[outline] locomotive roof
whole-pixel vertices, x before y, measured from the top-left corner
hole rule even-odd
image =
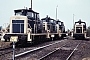
[[[49,17],[45,17],[47,18],[43,18],[40,20],[45,20],[46,19],[51,20],[55,20]]]
[[[84,23],[86,24],[86,23],[80,20],[76,22],[75,21],[75,25],[77,23],[81,23],[79,24]]]
[[[30,8],[28,9],[18,9],[13,11],[16,13],[24,11],[31,12],[39,14],[39,13],[34,11]]]
[[[62,22],[59,20],[57,20],[57,22]]]

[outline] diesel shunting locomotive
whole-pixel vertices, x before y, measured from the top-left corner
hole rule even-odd
[[[48,16],[44,18],[40,19],[39,14],[40,13],[33,11],[30,7],[29,9],[27,8],[23,9],[20,9],[14,10],[15,14],[15,16],[12,16],[10,19],[10,24],[9,33],[6,33],[4,36],[5,41],[14,41],[18,43],[19,44],[31,43],[35,43],[43,41],[51,40],[53,38],[54,39],[58,39],[62,38],[66,36],[65,33],[65,28],[64,23],[58,20],[56,22],[56,20],[49,17]]]
[[[76,39],[85,39],[86,37],[86,23],[81,21],[81,19],[77,22],[75,22],[74,26],[73,37]]]

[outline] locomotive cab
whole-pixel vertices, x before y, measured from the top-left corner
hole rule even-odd
[[[64,23],[58,20],[57,23],[57,25],[60,27],[56,30],[59,30],[63,33],[65,33],[65,28]]]
[[[52,33],[56,32],[56,21],[53,19],[47,16],[48,17],[44,18],[41,19],[43,24],[43,31],[48,31],[48,30]]]
[[[56,20],[57,32],[58,33],[62,33],[61,36],[61,38],[66,37],[65,30],[65,28],[64,23],[58,20],[57,22]]]
[[[29,7],[29,11],[26,7],[26,9],[17,10],[13,10],[15,11],[15,15],[27,16],[28,20],[28,28],[32,28],[32,33],[38,33],[38,30],[40,30],[40,22],[39,13],[38,13],[34,11],[30,8]]]

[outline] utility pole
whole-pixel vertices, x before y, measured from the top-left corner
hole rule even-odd
[[[57,19],[57,10],[58,4],[56,7],[56,21]]]
[[[75,15],[73,13],[73,29],[74,27],[74,17]]]
[[[74,17],[75,15],[73,13],[73,34],[74,32]]]
[[[32,8],[32,0],[31,1],[31,10]]]

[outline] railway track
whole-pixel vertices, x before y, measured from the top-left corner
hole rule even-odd
[[[67,58],[66,60],[69,60],[75,51],[76,51],[78,47],[82,42],[81,42],[78,44],[77,45],[70,54]]]
[[[53,43],[40,47],[30,50],[27,51],[19,54],[15,55],[15,58],[17,58],[27,54],[30,53],[40,50],[44,49],[45,48],[59,43],[63,41],[62,39],[61,41],[60,41]]]
[[[33,49],[29,51],[28,51],[15,55],[15,57],[19,57],[25,54],[38,50],[51,46],[60,42],[61,42],[63,41],[60,41],[47,45],[40,47]]]
[[[66,43],[69,41],[67,40],[62,40],[60,41],[56,41],[52,43],[50,41],[50,45],[49,42],[47,46],[47,43],[38,45],[38,46],[26,48],[16,48],[15,51],[15,60],[23,60],[21,59],[26,60],[30,59],[33,60],[57,60],[55,59],[59,60],[61,59],[62,60],[69,60],[73,55],[75,51],[76,53],[76,51],[78,47],[82,42],[83,41],[75,41],[77,42],[70,40],[72,42]],[[12,55],[13,51],[12,53],[12,47],[11,50],[6,48],[6,50],[2,50],[1,49],[2,54],[0,56],[1,59],[0,60],[4,60],[1,58],[5,57],[6,60],[9,59],[7,60],[12,60]],[[10,57],[6,57],[6,55],[8,56]],[[2,51],[3,51],[4,51],[3,53]],[[55,58],[56,57],[58,58]]]
[[[37,60],[47,60],[48,58],[47,57],[51,58],[50,57],[50,55],[54,54],[54,53],[63,48],[63,46],[62,46],[58,48],[57,48],[44,56]],[[71,52],[67,58],[64,60],[69,60],[70,58],[77,49],[78,47],[81,43],[81,42],[77,44],[75,48],[71,51],[69,52]],[[61,59],[60,58],[60,60],[61,60]]]
[[[0,60],[4,60],[3,59],[4,56],[6,60],[9,59],[7,60],[12,60],[13,51],[11,47],[9,48],[1,49],[0,56],[1,59]],[[38,46],[26,48],[16,48],[15,50],[15,54],[17,54],[17,55],[14,56],[17,57],[18,54],[21,53],[25,51],[28,52],[26,51],[31,50],[38,49],[35,47],[39,47],[40,49],[43,49],[40,47],[39,46],[38,44]],[[43,48],[46,47],[44,45],[48,46],[51,45],[56,44],[60,42],[62,41],[60,41],[56,42],[54,41],[52,42],[49,42],[53,44],[46,45],[49,43],[42,44],[40,44],[44,47]],[[52,43],[54,42],[56,43]]]
[[[67,44],[64,44],[64,45],[57,47],[53,45],[58,45],[58,43],[53,43],[55,44],[51,44],[46,46],[41,47],[28,51],[15,55],[15,59],[18,60],[20,60],[24,55],[26,58],[23,59],[25,60],[32,59],[35,60],[33,59],[40,60],[47,60],[47,57],[49,57],[56,52],[62,50],[63,52],[62,48]],[[65,60],[69,60],[72,55],[76,50],[80,44],[82,42],[79,43],[74,46],[76,48],[70,49],[70,50],[68,54],[67,53],[66,51],[67,56],[66,56]],[[42,56],[38,56],[41,55],[42,54]],[[28,55],[30,57],[27,57]],[[52,50],[51,48],[52,45]]]
[[[54,50],[42,57],[37,60],[42,60],[49,56],[57,51],[63,47],[58,47],[60,48],[55,48],[55,50]]]
[[[6,48],[0,49],[0,56],[7,54],[13,51],[11,50],[12,48],[12,46]]]
[[[0,50],[0,60],[7,59],[6,55],[7,56],[9,56],[10,57],[12,53],[12,48],[10,47],[8,48],[7,48]]]
[[[9,47],[3,48],[0,49],[0,51],[6,50],[12,48],[12,46]]]

